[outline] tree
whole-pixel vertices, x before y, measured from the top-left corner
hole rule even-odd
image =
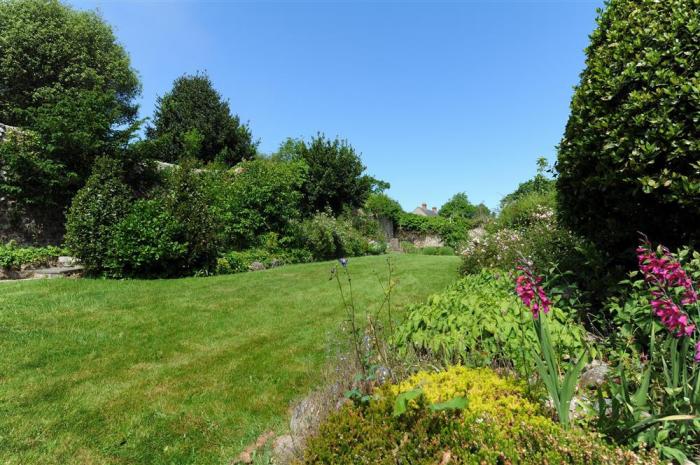
[[[147,137],[152,143],[157,157],[165,161],[176,162],[185,155],[194,155],[197,159],[207,162],[222,162],[232,166],[245,159],[251,159],[256,156],[257,146],[247,125],[241,123],[239,117],[231,114],[229,105],[214,88],[208,75],[201,73],[193,75],[184,75],[176,79],[170,92],[158,98],[152,126],[147,127]],[[200,137],[196,152],[191,154],[194,133]]]
[[[327,139],[322,133],[308,141],[290,139],[283,143],[275,158],[291,160],[302,160],[309,166],[305,182],[302,189],[304,196],[302,204],[304,212],[309,215],[329,209],[335,214],[339,214],[346,208],[357,208],[362,206],[371,192],[386,188],[388,184],[364,174],[365,168],[360,157],[355,150],[346,140],[334,139]]]
[[[468,199],[467,194],[462,192],[456,194],[443,205],[439,211],[439,215],[446,218],[464,220],[470,219],[475,217],[479,211],[479,207],[471,203]]]
[[[96,13],[78,11],[55,0],[0,0],[0,123],[18,126],[23,135],[20,143],[3,144],[1,166],[4,173],[0,188],[8,194],[2,200],[11,204],[13,213],[23,218],[23,222],[36,224],[39,232],[24,238],[37,242],[60,241],[64,219],[64,210],[90,174],[95,158],[101,155],[117,157],[135,130],[137,107],[133,100],[140,93],[140,83],[125,51],[117,42],[111,28]],[[7,215],[8,210],[2,209],[0,215]]]
[[[597,19],[598,26],[586,51],[586,66],[571,103],[571,113],[559,149],[557,167],[559,174],[557,181],[558,201],[561,217],[567,226],[592,240],[617,262],[622,263],[633,259],[632,251],[640,230],[656,241],[675,247],[684,244],[697,244],[700,238],[700,81],[700,12],[697,0],[610,0]]]
[[[87,177],[96,154],[108,152],[126,139],[130,133],[127,126],[135,121],[138,106],[133,101],[140,91],[139,79],[131,67],[128,55],[117,42],[111,28],[94,12],[78,11],[55,0],[0,0],[0,104],[0,122],[34,130],[41,136],[49,154],[64,163],[68,172],[75,171]]]

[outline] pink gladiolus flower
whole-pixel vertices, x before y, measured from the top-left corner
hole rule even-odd
[[[661,256],[652,250],[648,241],[644,241],[637,249],[637,253],[640,271],[642,272],[646,280],[652,287],[652,294],[658,298],[665,289],[681,287],[685,290],[680,304],[687,305],[698,302],[698,295],[694,288],[692,280],[683,269],[678,261],[674,259],[669,250],[665,247],[661,248]]]
[[[677,337],[691,336],[694,331],[695,327],[692,323],[691,325],[688,317],[674,302],[667,298],[655,300],[651,300],[651,305],[654,312],[660,319],[662,323],[671,332]]]
[[[692,280],[683,269],[680,264],[665,247],[660,248],[660,253],[653,251],[649,242],[645,238],[637,249],[639,268],[650,288],[652,296],[651,306],[655,315],[659,317],[664,326],[677,337],[690,337],[695,330],[695,326],[685,312],[672,300],[670,290],[677,288],[684,288],[680,304],[689,305],[698,302],[698,295],[694,288]]]
[[[695,349],[696,351],[694,361],[700,363],[700,342],[699,340],[696,344]]]
[[[542,278],[533,274],[527,266],[522,265],[515,268],[523,273],[516,278],[516,293],[526,307],[530,309],[534,318],[538,318],[540,311],[548,313],[551,306],[551,302],[541,286]]]

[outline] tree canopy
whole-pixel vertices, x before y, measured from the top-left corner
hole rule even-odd
[[[214,87],[208,75],[201,73],[192,75],[183,75],[175,80],[171,91],[158,98],[152,125],[147,128],[147,137],[152,142],[156,156],[163,161],[176,162],[183,156],[192,156],[204,162],[215,161],[233,165],[245,159],[255,158],[257,145],[253,140],[251,132],[247,125],[241,123],[238,115],[232,115],[229,104]]]
[[[357,208],[362,206],[371,192],[376,192],[388,188],[388,184],[368,175],[363,174],[366,168],[363,164],[359,155],[355,150],[346,140],[326,138],[324,134],[317,134],[310,142],[294,139],[289,139],[283,143],[275,158],[291,160],[303,160],[308,167],[306,180],[302,188],[303,194],[303,208],[307,214],[328,210],[338,214],[345,208]]]
[[[67,154],[79,153],[75,165],[85,163],[79,156],[106,150],[105,143],[124,140],[117,137],[136,117],[138,108],[133,99],[140,93],[140,83],[126,52],[117,41],[110,26],[94,12],[78,11],[55,0],[5,0],[0,3],[0,112],[0,123],[35,129],[47,137],[46,143],[49,147]],[[84,170],[89,173],[89,166]]]

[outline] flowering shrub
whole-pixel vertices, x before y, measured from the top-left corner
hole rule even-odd
[[[607,445],[594,436],[579,430],[566,431],[546,417],[541,408],[526,397],[524,387],[509,379],[499,377],[492,370],[452,367],[446,371],[437,373],[421,372],[399,384],[382,387],[366,405],[348,404],[327,419],[320,427],[319,434],[308,441],[303,464],[394,464],[399,463],[427,465],[454,463],[470,465],[519,463],[523,465],[560,464],[608,464],[623,465],[660,463],[655,456],[640,455]],[[397,396],[419,387],[423,395],[409,401],[407,411],[400,416],[393,415]],[[457,397],[466,398],[466,407],[461,409],[430,410],[429,405]]]
[[[527,211],[527,216],[520,217],[517,221],[505,222],[500,219],[488,226],[485,233],[466,242],[461,250],[462,260],[462,273],[475,273],[484,268],[513,269],[522,257],[528,258],[538,269],[547,270],[555,266],[564,271],[578,271],[585,277],[589,268],[597,259],[596,253],[589,244],[558,224],[555,211],[545,205],[539,205]]]

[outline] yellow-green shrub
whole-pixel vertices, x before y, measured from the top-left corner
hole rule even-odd
[[[611,447],[592,434],[577,430],[566,431],[545,415],[537,404],[527,399],[522,386],[511,380],[500,377],[490,370],[453,367],[447,371],[438,373],[421,372],[398,385],[388,386],[379,390],[372,401],[366,406],[347,405],[331,416],[321,427],[318,435],[308,441],[304,459],[305,464],[435,464],[443,462],[449,453],[449,463],[474,465],[487,464],[582,464],[603,464],[626,465],[659,463],[656,457],[635,455],[631,452]],[[423,396],[410,402],[408,411],[399,416],[393,416],[393,406],[397,395],[419,387],[423,390]],[[426,405],[449,400],[455,397],[466,397],[468,406],[463,410],[431,411]]]

